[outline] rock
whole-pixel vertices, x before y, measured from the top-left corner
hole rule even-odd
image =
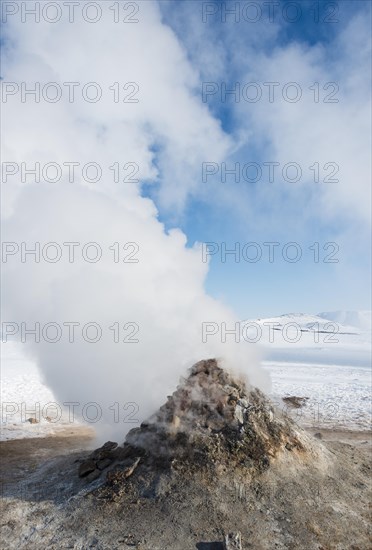
[[[97,462],[97,466],[99,470],[102,470],[106,468],[112,464],[112,459],[108,458],[100,460]]]
[[[222,416],[224,415],[224,410],[228,402],[229,396],[227,395],[223,395],[221,396],[220,396],[217,402],[216,407],[217,412]]]
[[[242,533],[239,532],[235,533],[230,533],[225,536],[224,546],[225,550],[242,550],[241,534]]]
[[[180,420],[179,416],[175,415],[174,415],[171,423],[171,427],[175,430],[177,430],[180,425]]]
[[[303,407],[306,403],[306,402],[309,398],[307,397],[290,396],[282,398],[283,402],[291,408],[295,408],[297,409]]]
[[[230,386],[225,386],[224,390],[227,391],[230,400],[233,400],[238,401],[239,399],[239,392],[237,388]]]
[[[87,475],[85,479],[89,483],[95,480],[101,475],[101,471],[99,469],[95,469],[95,470],[91,472],[91,473]]]
[[[140,461],[140,458],[137,458],[130,466],[123,468],[118,467],[114,470],[110,470],[107,474],[107,480],[110,485],[121,485],[126,479],[132,475],[134,471],[137,467]]]
[[[40,422],[35,418],[31,417],[27,419],[28,422],[32,424],[36,424]]]
[[[78,471],[79,478],[80,477],[85,477],[96,469],[96,462],[92,459],[88,459],[80,464]]]
[[[118,443],[116,442],[109,441],[105,443],[99,450],[110,451],[117,448],[118,447]]]
[[[140,458],[137,458],[133,464],[129,467],[125,468],[123,471],[123,477],[126,478],[130,477],[133,473],[134,471],[137,467],[140,461]]]
[[[91,457],[97,460],[102,460],[107,458],[111,458],[114,452],[118,446],[117,442],[108,441],[101,447],[97,449],[92,453]]]
[[[314,434],[314,437],[318,439],[322,439],[323,437],[321,433],[319,432],[318,432]]]
[[[235,418],[241,423],[239,424],[244,424],[244,410],[240,405],[236,405],[234,413]]]

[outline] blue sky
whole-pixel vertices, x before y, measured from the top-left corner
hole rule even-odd
[[[54,104],[18,104],[14,95],[9,117],[8,160],[21,159],[64,162],[76,156],[82,164],[93,159],[107,167],[123,158],[141,166],[141,184],[134,189],[119,189],[106,180],[101,188],[90,188],[82,181],[84,192],[97,191],[111,198],[115,210],[119,199],[124,202],[123,211],[134,199],[130,212],[144,210],[142,218],[153,216],[153,205],[143,200],[139,208],[136,194],[154,199],[159,218],[167,230],[179,228],[184,232],[188,249],[204,241],[231,248],[257,242],[263,257],[255,263],[228,256],[224,263],[220,254],[212,255],[205,283],[207,292],[232,307],[240,318],[269,316],[292,311],[311,312],[370,308],[370,212],[371,172],[370,37],[371,3],[357,0],[333,2],[278,2],[271,22],[266,2],[163,1],[142,3],[139,24],[123,27],[113,23],[111,10],[104,11],[99,26],[89,25],[78,14],[73,26],[64,18],[57,24],[24,24],[16,13],[5,26],[6,44],[3,67],[5,80],[78,81],[82,83],[97,80],[105,90],[121,77],[140,82],[141,102],[124,109],[109,101],[95,104],[72,104],[67,101]],[[283,260],[282,252],[293,241],[303,254],[296,263]],[[190,260],[190,272],[204,285],[204,269],[200,252],[196,260],[198,270]],[[278,243],[273,262],[269,262],[267,243]],[[231,174],[222,179],[223,166],[228,170],[238,167],[239,181]],[[28,231],[16,209],[14,226]],[[29,186],[19,186],[20,195],[32,199]],[[224,87],[238,90],[236,96],[220,94]],[[223,11],[236,6],[238,21]],[[247,9],[259,9],[257,22],[245,21],[255,13]],[[314,262],[314,243],[319,243],[320,259]],[[324,262],[333,250],[338,263]],[[257,102],[250,99],[255,90],[262,94]],[[32,131],[25,132],[24,117]],[[300,168],[299,182],[292,174]],[[203,174],[203,166],[216,173]],[[319,5],[319,22],[313,15]],[[76,44],[80,46],[81,56],[76,56]],[[173,267],[165,276],[174,278]],[[274,182],[269,176],[275,166]],[[292,99],[300,91],[298,102]],[[180,255],[184,245],[180,240]]]
[[[272,23],[263,16],[257,23],[221,21],[222,4],[207,3],[218,16],[202,21],[203,1],[150,1],[141,2],[138,23],[129,25],[114,20],[110,2],[101,2],[101,21],[92,24],[83,17],[85,3],[77,3],[75,20],[71,22],[65,9],[59,22],[22,20],[21,8],[6,22],[2,70],[3,82],[14,90],[7,99],[2,120],[4,161],[16,166],[57,163],[63,176],[56,182],[26,180],[18,170],[2,187],[2,238],[15,249],[3,266],[3,317],[16,331],[15,338],[22,341],[22,326],[58,324],[64,336],[57,342],[27,338],[26,348],[58,400],[109,403],[135,397],[145,418],[163,402],[164,394],[173,389],[187,366],[206,357],[224,357],[229,365],[248,374],[251,384],[262,387],[266,384],[255,353],[246,342],[226,342],[220,337],[203,342],[203,326],[207,321],[230,327],[240,319],[271,316],[292,312],[370,309],[370,206],[371,202],[370,3],[339,2],[339,23],[313,23],[307,12],[310,3],[300,2],[304,16],[291,25],[279,15]],[[31,250],[36,244],[60,246],[63,254],[57,261],[22,259],[22,244]],[[102,331],[102,339],[93,346],[79,335],[71,344],[65,324],[83,327],[94,321]],[[112,327],[140,327],[138,346],[113,345]],[[210,242],[216,251],[241,245],[241,262],[214,254],[208,266],[202,259],[202,243]],[[61,100],[54,102],[43,96],[22,98],[22,85],[36,88],[36,84],[61,88]],[[110,166],[130,162],[139,166],[139,182],[115,181]],[[112,91],[115,82],[122,92],[128,82],[138,85],[139,102],[114,101]],[[115,261],[111,253],[115,242],[122,253],[128,243],[137,244],[138,262]],[[102,168],[103,177],[94,184],[84,179],[81,167],[93,161]],[[92,242],[103,251],[97,262],[87,261],[82,252]],[[102,99],[91,103],[82,92],[93,83],[102,91]],[[239,84],[238,102],[220,96],[221,89]],[[283,260],[283,249],[293,258],[293,246],[286,249],[293,242],[303,255],[297,263]],[[250,263],[252,247],[253,242],[263,252],[260,261]],[[65,166],[74,162],[81,168],[72,182]],[[65,243],[77,244],[77,257],[70,262]],[[77,83],[76,97],[71,102],[64,83]],[[240,178],[220,176],[223,170],[237,167]],[[269,262],[267,243],[278,243],[273,262]],[[254,84],[263,93],[259,101],[249,101]],[[314,243],[319,243],[320,261],[314,262]],[[272,102],[266,84],[271,83],[276,94]],[[121,0],[117,4],[123,14],[128,2]],[[339,263],[324,263],[327,254],[336,259]],[[271,182],[269,167],[277,169]]]
[[[364,108],[365,117],[370,112],[369,97],[361,84],[355,90],[350,83],[356,73],[367,86],[369,81],[368,67],[361,51],[349,39],[351,35],[356,42],[359,27],[362,37],[370,22],[370,5],[364,1],[319,2],[320,19],[338,20],[315,23],[314,18],[314,2],[300,1],[301,15],[296,23],[285,21],[282,14],[288,2],[281,1],[272,23],[264,14],[254,25],[245,21],[240,13],[240,21],[235,23],[231,15],[222,20],[223,3],[216,2],[216,13],[208,16],[208,22],[201,22],[202,2],[161,2],[164,21],[170,25],[181,41],[191,62],[199,74],[200,93],[203,82],[226,83],[231,89],[235,83],[260,82],[271,81],[274,72],[281,88],[283,83],[298,82],[305,98],[296,104],[286,103],[284,115],[276,112],[280,97],[271,105],[263,100],[257,103],[246,103],[240,96],[237,104],[230,95],[223,103],[219,93],[210,96],[206,105],[236,146],[225,160],[227,167],[232,168],[237,163],[256,162],[264,169],[263,162],[278,161],[282,167],[287,162],[298,162],[304,174],[298,183],[290,183],[279,177],[269,184],[266,171],[258,182],[235,181],[233,176],[227,176],[224,184],[219,173],[203,183],[200,169],[197,191],[191,195],[184,210],[176,221],[186,233],[190,246],[196,241],[223,243],[230,249],[237,243],[255,242],[261,244],[264,258],[256,263],[235,260],[230,255],[224,264],[219,254],[212,256],[207,283],[207,290],[233,307],[240,317],[266,316],[292,311],[316,311],[338,309],[368,309],[370,305],[370,248],[368,215],[360,212],[357,205],[347,204],[354,185],[360,201],[368,200],[370,181],[369,165],[363,168],[353,160],[353,148],[357,136],[359,147],[369,149],[370,135],[358,122],[347,137],[349,114],[353,109]],[[313,137],[311,115],[307,115],[312,92],[306,89],[315,83],[337,82],[339,102],[319,105],[321,111],[315,112]],[[313,174],[309,169],[318,158],[336,162],[340,168],[337,183],[313,183]],[[321,248],[329,242],[338,244],[337,263],[325,263],[327,251],[322,251],[319,263],[314,262],[314,252],[308,249],[317,241]],[[296,263],[285,262],[281,255],[282,247],[292,241],[297,242],[303,253],[301,260]],[[280,242],[273,264],[269,262],[267,251],[262,242]],[[169,228],[174,224],[174,212],[163,208],[158,201],[161,218]],[[291,150],[291,143],[296,141],[296,133],[304,135],[300,149]],[[325,144],[320,154],[314,143],[321,134]],[[343,132],[343,144],[336,159],[338,132]],[[290,136],[284,145],[280,145],[280,131]],[[339,121],[339,129],[332,127],[333,116]],[[239,2],[235,4],[240,11],[247,2]],[[295,67],[291,67],[291,51],[297,52],[293,57]],[[291,122],[304,120],[304,128]],[[274,71],[275,59],[280,67],[279,73]],[[342,164],[348,162],[349,166],[344,171]],[[214,162],[214,158],[206,158],[205,162]],[[274,124],[274,135],[269,131]],[[310,145],[307,155],[306,143]]]

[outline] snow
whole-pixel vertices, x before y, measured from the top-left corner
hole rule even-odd
[[[327,312],[319,313],[318,316],[325,319],[331,320],[344,325],[350,325],[358,328],[365,331],[371,331],[372,322],[371,321],[371,311],[366,310],[362,311],[343,311]]]
[[[54,434],[70,425],[70,417],[65,409],[60,406],[51,391],[43,382],[41,376],[35,363],[24,355],[22,345],[11,341],[1,345],[1,425],[0,440],[36,437],[43,437]],[[34,417],[39,422],[32,424],[27,420]],[[79,423],[73,418],[75,426]]]
[[[257,342],[264,352],[263,367],[270,372],[272,380],[272,398],[281,409],[286,407],[281,397],[294,395],[309,398],[304,408],[291,410],[291,414],[300,424],[313,427],[364,430],[371,428],[371,351],[370,312],[344,312],[323,313],[316,315],[293,313],[271,318],[246,321],[241,322],[243,339]],[[1,395],[1,440],[28,437],[44,437],[72,424],[67,411],[49,404],[56,403],[55,396],[43,382],[35,363],[24,355],[22,345],[10,341],[2,345]],[[33,425],[27,420],[34,416],[40,421]],[[75,427],[79,422],[74,418]]]
[[[311,315],[300,313],[293,313],[271,318],[243,322],[246,329],[242,336],[252,340],[259,333],[258,326],[262,330],[258,343],[262,348],[264,355],[263,367],[270,372],[272,382],[272,398],[282,409],[286,407],[281,398],[292,395],[309,398],[304,408],[291,410],[291,414],[301,425],[323,428],[366,430],[371,428],[371,339],[370,326],[371,312],[366,311],[354,312],[339,311]]]
[[[299,364],[293,363],[265,361],[263,366],[270,372],[273,386],[272,391],[272,398],[281,409],[291,413],[291,416],[298,420],[299,424],[311,427],[334,429],[365,430],[371,429],[371,403],[370,399],[371,377],[370,369],[361,367],[305,363]],[[281,397],[290,396],[309,397],[305,407],[288,411]]]

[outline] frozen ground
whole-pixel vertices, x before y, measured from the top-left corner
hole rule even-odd
[[[273,318],[247,321],[243,333],[246,339],[254,340],[256,335],[260,336],[258,343],[263,347],[265,355],[264,366],[270,372],[272,381],[272,396],[275,402],[283,408],[282,396],[296,396],[309,398],[303,408],[291,410],[291,414],[302,425],[322,428],[337,429],[366,430],[371,428],[371,353],[370,312],[330,312],[317,315],[297,314],[288,314]]]
[[[294,409],[289,411],[294,419],[303,426],[330,429],[371,430],[371,374],[369,368],[353,366],[305,363],[298,364],[282,362],[267,361],[263,364],[270,372],[272,379],[272,398],[282,409],[284,404],[281,398],[285,396],[309,397],[304,408]]]
[[[28,437],[42,437],[57,433],[70,425],[68,411],[61,409],[49,388],[44,385],[37,367],[33,361],[24,356],[21,345],[14,342],[9,342],[2,344],[1,363],[1,433],[0,440],[4,440]],[[38,421],[32,424],[27,419],[33,418]],[[76,418],[73,425],[77,426]]]
[[[336,429],[366,430],[371,428],[371,343],[369,312],[330,312],[317,315],[290,314],[268,319],[259,319],[242,323],[244,339],[255,341],[263,347],[265,355],[263,366],[270,372],[272,380],[272,397],[280,408],[286,407],[281,398],[287,396],[309,397],[304,408],[289,410],[290,414],[302,425],[313,427]],[[22,345],[9,342],[2,345],[1,393],[2,410],[1,427],[1,440],[29,437],[44,437],[72,425],[67,411],[61,409],[51,391],[43,384],[36,365],[22,354]],[[32,424],[27,420],[33,417],[39,422]],[[78,427],[77,419],[73,418],[74,428]]]

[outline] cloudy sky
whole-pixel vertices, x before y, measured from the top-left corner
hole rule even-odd
[[[234,308],[240,317],[264,316],[289,311],[308,311],[369,308],[370,148],[370,3],[356,0],[320,4],[317,12],[312,2],[280,2],[272,6],[258,2],[149,2],[112,4],[101,2],[83,10],[85,2],[72,10],[48,8],[35,26],[33,14],[22,13],[20,5],[6,7],[4,79],[10,81],[29,80],[84,83],[94,81],[106,89],[101,102],[90,104],[80,100],[78,85],[76,102],[66,105],[67,85],[58,105],[41,100],[40,104],[25,103],[23,122],[33,129],[34,141],[48,140],[48,147],[35,147],[34,158],[63,161],[67,141],[80,161],[124,160],[138,166],[140,193],[152,199],[166,228],[181,228],[191,248],[197,241],[214,243],[205,250],[211,263],[206,283],[209,292]],[[122,94],[132,94],[137,103],[121,105],[113,104],[114,90],[106,91],[114,83],[135,83]],[[7,104],[19,110],[19,93],[9,97]],[[19,156],[19,127],[13,123],[8,131],[16,138]],[[65,118],[66,111],[75,113],[75,128]],[[50,112],[56,119],[55,132],[51,135]],[[123,194],[131,191],[117,185],[113,192]],[[224,250],[236,250],[236,254],[224,255]],[[99,185],[111,186],[106,180]]]
[[[66,323],[96,322],[107,334],[94,348],[83,342],[70,346],[66,333],[54,348],[47,339],[36,343],[26,335],[29,350],[43,371],[47,382],[62,399],[112,399],[112,383],[107,382],[107,374],[127,373],[116,389],[147,400],[149,387],[155,396],[145,412],[164,398],[164,378],[171,390],[180,373],[172,371],[175,364],[182,366],[205,355],[223,355],[240,365],[251,356],[250,379],[264,386],[263,375],[253,367],[253,353],[240,348],[227,351],[226,341],[207,348],[201,340],[201,323],[270,316],[293,311],[311,312],[369,308],[370,240],[370,3],[353,0],[338,2],[207,2],[187,1],[2,3],[3,33],[2,81],[3,145],[2,187],[5,249],[4,274],[4,315],[18,325],[54,322],[66,328]],[[111,344],[116,322],[125,327],[125,338],[135,338],[136,327],[140,327],[141,344],[119,349]]]
[[[239,2],[236,14],[228,14],[221,3],[204,6],[204,23],[200,15],[201,7],[192,2],[182,2],[182,10],[171,2],[162,5],[162,12],[180,39],[203,82],[212,82],[206,104],[230,140],[230,146],[225,156],[226,168],[231,170],[240,163],[240,182],[232,174],[223,181],[221,168],[205,182],[199,177],[196,191],[186,205],[182,226],[190,240],[224,242],[232,250],[235,243],[255,242],[261,244],[262,260],[255,262],[236,262],[233,255],[227,256],[223,265],[220,253],[213,254],[208,283],[211,292],[234,306],[241,316],[276,314],[286,311],[321,311],[326,305],[330,309],[369,309],[370,261],[369,249],[371,169],[369,155],[371,145],[370,122],[370,2],[344,2],[320,4],[319,23],[316,19],[313,2],[300,2],[291,7],[288,2],[280,2],[269,20],[268,5]],[[286,255],[296,258],[296,248],[284,248],[291,241],[298,243],[303,256],[292,264]],[[263,242],[278,242],[272,263]],[[278,162],[271,182],[268,163]],[[297,163],[298,167],[283,173],[282,169],[288,163]],[[313,243],[320,243],[319,264],[316,260]],[[223,89],[236,90],[240,84],[240,95],[224,94]],[[259,168],[253,165],[245,173],[242,168],[246,163],[257,163]],[[250,248],[249,258],[255,259],[257,249]],[[217,154],[205,160],[218,162]],[[257,83],[249,87],[242,91],[247,83]],[[285,88],[289,82],[298,85]]]

